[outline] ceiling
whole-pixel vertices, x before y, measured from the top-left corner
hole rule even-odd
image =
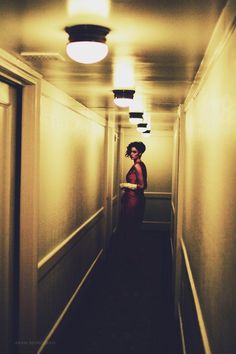
[[[118,85],[136,88],[136,98],[141,98],[143,109],[151,118],[152,124],[157,122],[170,124],[174,119],[174,114],[179,104],[183,103],[203,56],[217,20],[227,0],[82,0],[20,0],[2,0],[0,5],[1,13],[0,30],[1,28],[0,47],[10,51],[19,56],[36,70],[43,74],[44,78],[86,106],[103,116],[111,112],[117,113],[117,117],[126,118],[128,109],[120,109],[114,105],[112,90]],[[68,37],[64,30],[65,26],[82,23],[99,24],[112,29],[106,39],[109,49],[108,56],[101,62],[89,65],[76,63],[67,57],[65,50]],[[68,7],[69,1],[77,1],[79,8],[77,12],[69,13]],[[123,73],[118,74],[118,69],[122,67]],[[87,9],[82,7],[87,4]]]

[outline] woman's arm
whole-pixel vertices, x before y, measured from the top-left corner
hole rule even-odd
[[[136,173],[137,179],[137,187],[138,189],[142,189],[146,188],[144,178],[142,169],[140,164],[138,163],[134,165]]]

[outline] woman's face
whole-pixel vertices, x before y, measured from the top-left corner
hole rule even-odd
[[[133,161],[134,160],[138,159],[140,156],[139,157],[140,154],[138,150],[134,147],[131,147],[131,150],[130,157]]]

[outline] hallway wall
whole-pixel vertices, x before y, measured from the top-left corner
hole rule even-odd
[[[106,122],[46,82],[42,82],[42,89],[40,115],[40,128],[39,199],[38,263],[39,272],[38,295],[38,337],[43,339],[55,323],[71,297],[77,289],[90,266],[102,251],[104,242],[105,221],[104,217],[105,201],[104,171],[106,170],[106,144],[105,136]]]
[[[236,346],[235,337],[236,319],[235,315],[236,301],[236,286],[235,279],[236,257],[236,221],[235,217],[236,199],[235,187],[236,183],[236,102],[236,84],[234,79],[236,75],[236,42],[235,19],[235,6],[230,2],[219,23],[196,81],[201,77],[200,84],[194,87],[185,104],[185,132],[184,170],[183,215],[182,238],[181,242],[183,255],[180,305],[185,339],[186,354],[194,353],[233,354]]]
[[[21,155],[21,174],[20,197],[19,226],[19,251],[17,247],[16,261],[20,277],[16,280],[18,293],[10,293],[19,307],[14,314],[14,322],[19,328],[18,334],[9,339],[20,353],[42,351],[60,327],[62,321],[67,314],[74,299],[81,299],[81,288],[88,283],[97,264],[106,252],[110,237],[117,225],[119,135],[118,124],[113,113],[103,118],[42,79],[41,75],[4,50],[0,50],[0,77],[7,75],[7,79],[23,87],[21,123],[21,149],[16,153]]]

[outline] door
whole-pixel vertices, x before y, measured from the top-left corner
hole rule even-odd
[[[20,173],[20,112],[21,90],[16,86],[7,82],[0,81],[0,319],[0,353],[13,353],[17,336],[18,304],[18,258],[19,252],[18,248],[19,222],[19,195]]]

